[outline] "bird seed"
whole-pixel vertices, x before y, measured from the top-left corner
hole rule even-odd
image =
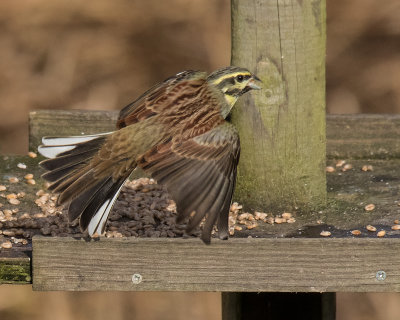
[[[386,231],[382,230],[377,233],[377,237],[384,237],[386,233]]]
[[[324,237],[327,237],[331,236],[331,232],[329,231],[321,231],[320,235]]]
[[[352,235],[357,236],[361,235],[361,231],[359,230],[352,230],[351,233]]]
[[[363,165],[361,170],[365,172],[369,171],[373,171],[373,166],[371,165]]]
[[[336,163],[336,167],[341,167],[347,162],[344,160],[340,160]]]
[[[27,168],[26,164],[22,163],[18,163],[17,166],[18,168],[22,169],[26,169]]]
[[[12,243],[10,241],[6,241],[1,244],[1,248],[8,249],[12,248]]]
[[[371,225],[367,225],[366,228],[367,230],[371,232],[375,232],[377,230],[376,227],[375,227]]]
[[[8,179],[10,183],[18,183],[19,181],[20,180],[16,177],[11,177]]]
[[[31,185],[35,185],[36,183],[37,182],[33,179],[29,179],[28,178],[27,183]]]
[[[373,204],[370,204],[366,205],[364,209],[367,211],[371,211],[375,209],[375,205]]]

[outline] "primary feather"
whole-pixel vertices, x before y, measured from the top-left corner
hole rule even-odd
[[[235,128],[224,120],[240,95],[252,89],[258,88],[254,81],[260,80],[244,68],[228,67],[217,71],[208,76],[204,72],[186,71],[178,74],[151,88],[136,100],[121,110],[117,125],[118,131],[86,136],[62,137],[45,137],[38,151],[49,159],[40,163],[47,171],[42,177],[51,182],[49,189],[59,194],[58,203],[69,203],[68,209],[70,221],[79,218],[81,229],[88,230],[90,235],[103,233],[109,213],[125,181],[134,169],[138,166],[151,175],[161,184],[165,185],[177,205],[178,220],[189,219],[186,232],[190,232],[206,218],[201,240],[209,244],[213,227],[217,222],[220,238],[228,238],[228,215],[236,178],[236,169],[239,158],[240,148],[239,137]]]

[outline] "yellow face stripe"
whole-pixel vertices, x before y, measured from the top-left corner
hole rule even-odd
[[[233,96],[225,94],[224,95],[225,99],[228,104],[232,107],[233,107],[233,106],[236,102],[238,100],[238,96]]]
[[[240,75],[247,76],[245,75],[251,76],[251,73],[247,72],[236,72],[232,73],[226,74],[214,80],[213,83],[214,84],[216,85],[220,83],[224,80],[230,78],[236,77],[236,76]]]

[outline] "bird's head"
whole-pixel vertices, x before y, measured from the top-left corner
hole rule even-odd
[[[208,83],[222,91],[227,102],[231,109],[239,97],[243,94],[253,89],[257,90],[261,89],[261,80],[256,76],[244,68],[230,66],[216,71],[210,74],[207,79]]]

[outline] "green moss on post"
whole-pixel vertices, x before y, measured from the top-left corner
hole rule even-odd
[[[296,207],[307,209],[318,207],[326,203],[325,151],[325,89],[326,5],[325,0],[232,0],[232,64],[249,68],[261,78],[265,85],[265,89],[246,95],[234,110],[232,116],[232,121],[239,129],[242,147],[235,198],[250,209],[278,210]]]

